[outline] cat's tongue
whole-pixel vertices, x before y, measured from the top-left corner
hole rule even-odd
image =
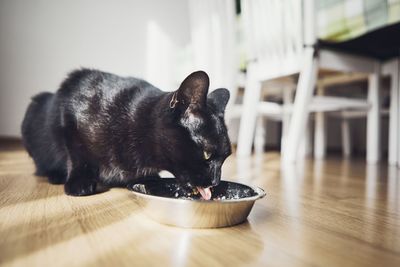
[[[201,187],[197,187],[197,189],[201,195],[204,200],[210,200],[212,196],[212,194],[210,188],[211,187],[205,188]]]

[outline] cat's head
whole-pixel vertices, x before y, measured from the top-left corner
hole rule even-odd
[[[225,160],[231,153],[231,146],[224,120],[224,112],[229,99],[229,91],[223,88],[217,89],[208,94],[209,84],[209,77],[204,71],[198,71],[189,75],[182,83],[179,88],[171,97],[170,105],[174,118],[174,123],[176,127],[173,140],[168,145],[170,170],[182,184],[187,184],[191,187],[198,187],[205,188],[218,185],[221,178],[221,167]]]

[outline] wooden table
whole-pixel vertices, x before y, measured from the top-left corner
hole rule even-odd
[[[64,195],[62,186],[49,185],[44,178],[33,176],[33,165],[26,153],[21,150],[7,149],[0,152],[0,266],[7,266],[311,266],[400,266],[400,178],[398,169],[384,166],[365,165],[363,161],[351,161],[332,159],[322,162],[311,161],[281,170],[279,155],[274,153],[238,160],[231,156],[224,166],[224,176],[233,179],[263,187],[268,194],[265,198],[257,202],[246,223],[231,228],[202,230],[182,229],[158,224],[143,215],[127,190],[114,188],[104,193],[87,197],[72,197]]]

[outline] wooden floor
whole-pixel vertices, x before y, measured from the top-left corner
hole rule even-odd
[[[0,156],[0,265],[5,266],[400,266],[400,170],[384,166],[367,166],[361,161],[349,161],[338,159],[330,159],[323,162],[309,161],[296,166],[281,168],[278,154],[270,153],[247,159],[238,160],[231,156],[224,167],[224,177],[263,187],[268,196],[257,202],[246,223],[230,228],[202,230],[182,229],[158,224],[145,217],[135,203],[129,191],[122,189],[114,189],[98,195],[78,198],[64,195],[62,186],[49,185],[44,178],[32,175],[34,170],[31,160],[22,149],[3,146]]]

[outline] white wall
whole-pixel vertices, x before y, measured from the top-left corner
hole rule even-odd
[[[55,91],[68,72],[77,67],[92,67],[119,74],[147,78],[146,61],[152,60],[151,64],[155,64],[152,49],[159,49],[160,57],[165,60],[159,63],[167,73],[176,74],[175,65],[171,56],[171,50],[178,52],[188,46],[190,40],[188,21],[188,9],[186,0],[42,0],[0,0],[0,136],[19,136],[21,121],[31,96],[41,91]],[[153,74],[151,82],[157,85],[171,84],[164,80],[157,81]],[[149,29],[156,28],[162,34],[161,39],[154,35],[154,30],[149,35]],[[157,45],[149,44],[147,40],[157,40]],[[170,80],[177,80],[183,77],[174,77]]]

